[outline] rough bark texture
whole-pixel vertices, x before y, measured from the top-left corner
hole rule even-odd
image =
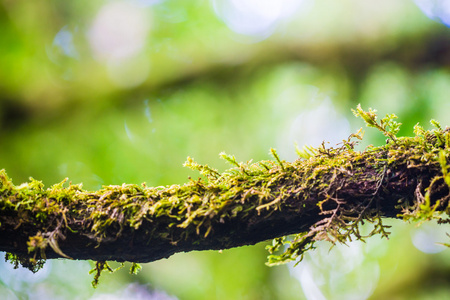
[[[436,219],[442,223],[448,222],[450,193],[448,188],[449,134],[447,130],[421,131],[413,138],[394,138],[383,147],[372,147],[360,152],[354,150],[350,139],[340,148],[317,148],[304,153],[305,158],[289,163],[280,160],[273,150],[275,160],[261,162],[249,165],[235,162],[234,157],[222,155],[237,167],[221,174],[207,166],[201,166],[191,160],[186,164],[204,174],[207,179],[191,180],[188,184],[154,188],[134,185],[110,186],[95,192],[84,191],[77,185],[64,186],[60,183],[46,189],[36,179],[16,187],[2,170],[0,175],[0,250],[14,254],[22,260],[67,257],[79,260],[148,262],[168,257],[175,253],[195,250],[222,249],[254,244],[259,242],[292,234],[301,234],[294,241],[292,259],[302,254],[309,244],[317,240],[345,241],[351,235],[361,238],[358,225],[366,221],[374,223],[374,233],[386,234],[380,217],[412,219]]]

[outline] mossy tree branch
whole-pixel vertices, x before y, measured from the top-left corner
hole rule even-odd
[[[389,235],[381,219],[387,217],[418,221],[435,219],[440,223],[449,223],[450,207],[450,175],[448,171],[450,155],[450,130],[441,128],[435,121],[436,130],[426,131],[417,124],[414,137],[395,137],[400,125],[394,121],[396,115],[388,115],[378,123],[375,111],[364,112],[358,105],[355,115],[362,117],[369,126],[377,128],[390,138],[385,146],[369,147],[363,151],[355,151],[355,140],[362,138],[361,131],[351,136],[336,148],[308,148],[299,152],[300,158],[292,163],[283,161],[271,150],[275,160],[255,163],[238,163],[232,155],[220,154],[235,167],[222,174],[206,165],[199,165],[189,158],[185,165],[201,172],[204,177],[184,184],[161,187],[150,187],[127,184],[119,186],[106,186],[101,190],[92,192],[83,190],[80,185],[60,183],[46,189],[40,181],[35,180],[16,186],[7,176],[5,170],[0,171],[0,251],[8,251],[7,258],[35,270],[47,259],[61,257],[84,260],[89,259],[98,261],[98,272],[105,268],[104,262],[110,260],[118,261],[147,262],[169,257],[175,253],[195,250],[224,249],[253,244],[270,239],[276,239],[270,248],[269,264],[276,264],[297,259],[318,240],[344,242],[353,238],[364,239],[359,229],[364,222],[373,223],[373,230],[368,236],[376,234]]]

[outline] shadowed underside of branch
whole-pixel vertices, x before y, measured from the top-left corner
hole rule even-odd
[[[269,264],[276,264],[296,259],[313,246],[315,241],[345,242],[352,238],[363,239],[358,227],[365,222],[373,223],[373,229],[369,236],[376,234],[387,235],[381,218],[389,217],[415,221],[435,219],[440,223],[448,223],[450,214],[449,193],[450,177],[448,172],[450,132],[434,122],[436,129],[428,132],[416,125],[414,137],[396,137],[399,125],[393,121],[395,115],[390,115],[378,122],[374,111],[364,112],[359,106],[355,114],[362,117],[369,126],[379,128],[389,139],[386,145],[379,147],[370,147],[363,151],[354,150],[355,140],[363,137],[355,133],[338,148],[317,147],[299,151],[300,158],[292,163],[280,160],[275,151],[271,150],[274,160],[254,163],[239,163],[231,156],[220,154],[235,167],[223,173],[189,159],[186,165],[200,172],[204,177],[184,184],[161,187],[150,187],[127,184],[119,186],[106,186],[97,192],[85,191],[78,185],[60,183],[46,189],[40,181],[35,180],[16,186],[7,176],[5,171],[0,171],[0,251],[9,252],[6,257],[35,271],[45,259],[62,257],[82,260],[147,262],[169,257],[175,253],[195,250],[224,249],[253,244],[273,238],[274,244],[269,247]]]

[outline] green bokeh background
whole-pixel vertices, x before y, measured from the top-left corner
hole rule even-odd
[[[243,1],[240,18],[256,26],[255,11],[272,20],[268,30],[250,34],[239,34],[224,17],[227,10],[219,10],[237,1],[176,0],[154,1],[42,1],[0,0],[0,165],[18,185],[32,176],[51,186],[67,177],[74,183],[83,183],[84,189],[95,190],[103,185],[146,182],[149,187],[180,183],[199,175],[182,167],[187,155],[222,171],[229,167],[217,157],[221,151],[235,155],[239,161],[270,159],[269,148],[276,147],[282,159],[295,160],[295,141],[301,146],[315,139],[340,141],[364,125],[352,116],[350,109],[361,103],[364,108],[374,107],[382,114],[396,113],[403,124],[400,134],[410,135],[417,121],[427,128],[431,117],[450,126],[450,30],[439,18],[429,19],[414,1],[302,0],[298,8],[276,15],[274,9],[298,2],[284,0],[262,10],[270,1]],[[290,266],[266,267],[266,243],[231,250],[182,253],[165,260],[145,264],[139,275],[129,275],[125,268],[111,275],[105,273],[97,290],[90,287],[92,263],[56,260],[49,262],[37,275],[25,270],[13,270],[9,264],[0,262],[0,299],[448,299],[450,295],[450,252],[434,245],[435,241],[447,242],[448,227],[425,224],[421,227],[387,219],[393,226],[390,240],[375,238],[330,249],[330,245],[322,244],[294,269]],[[121,40],[121,29],[135,23],[142,27],[141,35],[125,34],[125,38],[142,38],[138,48],[116,57],[108,50],[134,41]],[[112,30],[94,36],[94,29],[102,14],[115,5],[123,9],[112,24]],[[383,135],[368,129],[362,146],[384,144]],[[106,37],[118,43],[109,44],[101,51],[94,45]],[[420,251],[417,243],[435,246],[432,254]],[[133,17],[121,21],[129,13]]]

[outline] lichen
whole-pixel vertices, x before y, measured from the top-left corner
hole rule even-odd
[[[396,137],[400,127],[395,115],[388,115],[378,121],[376,111],[371,109],[367,113],[359,105],[353,113],[364,120],[367,126],[376,128],[388,137],[386,144],[378,147],[370,146],[363,151],[355,151],[355,146],[363,137],[363,130],[358,131],[336,147],[306,147],[302,150],[297,149],[300,158],[293,162],[282,161],[274,149],[269,150],[274,160],[241,163],[233,156],[221,152],[220,157],[231,164],[232,168],[222,173],[206,165],[201,165],[189,157],[184,165],[199,172],[203,176],[186,184],[159,187],[131,184],[105,186],[97,191],[84,191],[81,185],[67,184],[67,179],[46,189],[40,181],[30,178],[30,182],[15,186],[4,170],[0,170],[0,230],[15,231],[21,228],[29,233],[24,250],[6,254],[6,258],[16,266],[20,264],[34,271],[41,267],[50,249],[60,257],[71,258],[60,245],[70,235],[81,235],[100,246],[117,240],[142,229],[145,235],[139,242],[146,247],[162,241],[175,247],[190,238],[195,240],[187,251],[203,248],[197,245],[209,238],[221,239],[217,243],[224,248],[238,245],[232,241],[245,231],[234,225],[223,237],[214,236],[217,226],[239,220],[242,224],[260,219],[269,221],[287,211],[299,215],[285,223],[302,229],[297,231],[288,228],[283,231],[294,234],[277,236],[267,248],[269,252],[268,265],[275,265],[295,260],[300,261],[304,253],[312,249],[317,241],[324,240],[334,243],[345,243],[354,239],[361,240],[374,235],[389,236],[388,227],[382,221],[384,216],[392,216],[409,221],[420,222],[436,220],[441,224],[450,223],[450,174],[449,170],[450,130],[441,128],[437,121],[431,122],[435,129],[429,131],[416,124],[413,137]],[[102,271],[113,271],[104,260],[99,260],[93,270],[95,286]],[[366,235],[361,234],[361,226],[364,222],[372,224],[372,231]],[[403,178],[404,173],[418,174],[426,169],[433,177],[409,175]],[[415,189],[410,195],[400,190],[409,189],[414,183]],[[140,268],[134,263],[130,270],[133,274]],[[394,180],[398,181],[397,185],[386,187]],[[301,223],[313,220],[306,228]],[[407,181],[414,176],[414,182]]]

